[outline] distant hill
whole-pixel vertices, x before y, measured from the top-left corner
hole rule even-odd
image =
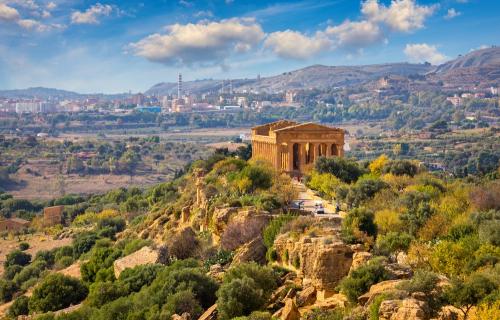
[[[444,82],[444,87],[459,88],[464,88],[481,87],[485,88],[491,86],[500,86],[500,48],[495,47],[485,49],[477,50],[438,66],[432,73],[428,75],[429,80],[438,80]]]
[[[484,49],[477,50],[463,56],[459,56],[458,58],[445,63],[441,65],[436,68],[435,73],[444,73],[452,71],[458,69],[470,68],[493,67],[500,67],[500,47],[493,47]]]
[[[0,97],[13,98],[38,98],[42,99],[55,98],[72,98],[72,99],[80,97],[81,95],[75,92],[68,91],[51,88],[37,87],[33,87],[25,89],[5,90],[0,90]]]
[[[315,65],[293,71],[270,77],[265,77],[258,79],[232,79],[232,88],[239,91],[244,90],[253,90],[263,92],[277,92],[292,89],[317,88],[321,89],[338,86],[346,86],[353,85],[376,79],[389,75],[395,75],[406,76],[418,74],[422,75],[432,70],[432,66],[427,64],[392,63],[394,64],[367,65],[365,66],[333,66]],[[222,80],[211,80],[206,80],[188,81],[183,83],[183,90],[193,93],[200,93],[219,90],[223,84]],[[177,83],[159,83],[147,91],[146,94],[174,94],[177,90]],[[226,80],[225,85],[229,86]]]
[[[51,98],[54,99],[82,99],[90,97],[99,97],[105,99],[116,99],[125,97],[129,94],[82,94],[70,91],[63,90],[51,88],[39,87],[34,87],[25,89],[5,90],[0,90],[0,97],[9,98],[19,98],[34,99],[32,98],[47,99]]]

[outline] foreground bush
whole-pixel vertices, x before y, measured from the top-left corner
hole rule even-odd
[[[376,259],[373,259],[366,264],[356,269],[347,277],[342,280],[339,285],[339,289],[347,296],[350,301],[356,302],[358,297],[369,290],[372,285],[382,281],[390,279],[390,275],[384,267],[380,258]]]
[[[261,267],[254,263],[242,264],[229,270],[224,278],[224,282],[216,294],[218,298],[217,303],[219,313],[221,319],[230,319],[240,316],[247,316],[252,312],[258,310],[263,307],[266,302],[277,285],[277,278],[272,269],[268,267]]]
[[[88,290],[80,280],[60,274],[51,274],[44,279],[35,289],[29,303],[29,308],[31,312],[41,312],[56,311],[81,302],[88,295]]]

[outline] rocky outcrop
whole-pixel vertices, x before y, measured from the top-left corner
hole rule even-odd
[[[132,268],[136,266],[141,265],[156,263],[158,261],[159,255],[158,251],[146,246],[135,252],[129,255],[116,260],[113,265],[115,277],[118,278],[121,272],[127,268]]]
[[[409,266],[403,265],[396,263],[391,263],[389,264],[385,264],[384,266],[387,271],[391,274],[393,278],[398,279],[410,279],[413,275],[413,271]]]
[[[176,314],[172,315],[171,320],[191,320],[191,315],[188,313],[186,312],[181,315]]]
[[[211,266],[207,274],[208,275],[213,278],[221,282],[222,282],[225,271],[223,267],[219,264],[216,264]]]
[[[267,249],[264,245],[262,237],[259,236],[237,249],[235,254],[231,265],[237,265],[241,263],[250,262],[256,262],[260,264],[266,264],[266,253]]]
[[[273,318],[278,318],[282,320],[300,320],[300,314],[294,300],[290,298],[286,298],[288,299],[285,299],[285,304],[283,308],[279,310],[274,314],[273,313]]]
[[[361,252],[354,252],[353,257],[352,265],[351,266],[349,272],[350,273],[366,263],[372,258],[372,254],[368,252],[364,251],[359,251]]]
[[[389,295],[392,297],[404,298],[409,294],[403,290],[397,289],[397,286],[404,280],[388,280],[372,285],[368,292],[360,296],[358,299],[359,304],[363,305],[367,305],[371,303],[375,298],[383,294]]]
[[[453,306],[449,305],[450,306],[446,306],[442,307],[436,318],[432,318],[435,320],[458,320],[462,318],[462,312],[457,308]]]
[[[278,258],[277,262],[282,265],[296,270],[298,275],[302,280],[304,286],[311,285],[319,291],[323,290],[333,292],[340,280],[347,275],[351,266],[353,252],[350,247],[346,245],[334,236],[323,236],[312,238],[303,236],[301,239],[294,240],[289,234],[283,234],[277,238],[274,245]]]
[[[408,299],[400,300],[386,300],[381,303],[379,310],[379,320],[429,320],[430,311],[428,306],[426,302],[412,298]]]
[[[218,311],[217,310],[217,304],[214,304],[201,315],[198,319],[199,320],[217,320]]]
[[[316,289],[312,286],[308,286],[297,294],[296,299],[296,303],[298,307],[302,307],[312,305],[316,302],[316,293],[317,295]]]
[[[227,207],[225,208],[216,208],[213,214],[213,231],[215,235],[220,237],[225,229],[229,221],[230,217],[234,214],[238,212],[239,208],[231,207]]]

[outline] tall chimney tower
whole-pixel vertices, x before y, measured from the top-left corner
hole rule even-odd
[[[180,99],[182,98],[182,75],[180,72],[178,75],[178,87],[177,98]]]

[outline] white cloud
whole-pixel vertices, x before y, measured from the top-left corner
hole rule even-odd
[[[19,19],[20,17],[19,12],[14,8],[7,5],[3,3],[0,3],[0,21],[15,21]]]
[[[229,56],[235,51],[243,51],[248,50],[257,44],[263,39],[265,35],[260,25],[252,19],[232,18],[234,19],[223,20],[219,22],[199,22],[195,24],[191,23],[186,25],[176,24],[168,26],[166,34],[153,34],[135,43],[131,43],[130,46],[135,55],[143,57],[151,61],[167,64],[182,65],[209,64],[222,64],[225,58]]]
[[[299,32],[290,30],[275,32],[269,34],[264,43],[264,46],[271,49],[274,53],[283,58],[296,59],[300,60],[309,58],[321,52],[329,49],[331,45],[331,41],[322,33],[318,32],[314,36],[309,37]]]
[[[328,26],[325,33],[335,39],[335,44],[337,47],[358,48],[380,41],[383,37],[383,33],[378,25],[369,21],[360,21],[356,22],[350,21],[346,21],[337,26]]]
[[[453,8],[450,9],[448,9],[447,14],[443,17],[448,20],[451,19],[452,19],[461,15],[462,13],[458,11],[457,11]]]
[[[200,18],[201,17],[205,17],[210,18],[214,16],[212,12],[209,10],[205,10],[207,11],[199,11],[194,14],[194,17]]]
[[[111,5],[96,3],[96,4],[87,9],[85,12],[78,11],[74,12],[71,16],[71,22],[74,24],[99,24],[99,18],[103,16],[108,16],[112,13],[113,9]]]
[[[58,5],[54,2],[49,2],[48,4],[47,2],[46,9],[50,11],[54,10],[57,6]]]
[[[407,44],[404,50],[404,52],[411,62],[418,62],[416,63],[429,62],[435,65],[440,64],[448,60],[448,57],[438,51],[437,47],[433,45],[429,45],[425,43],[420,44]]]
[[[50,18],[52,16],[51,13],[47,10],[43,10],[41,14],[41,17],[45,19]]]
[[[368,0],[362,4],[362,12],[367,19],[374,22],[384,23],[393,30],[403,32],[410,32],[423,27],[426,18],[433,14],[437,7],[436,5],[428,6],[418,5],[415,0],[392,0],[391,4],[388,7],[383,4],[380,4],[378,0]]]

